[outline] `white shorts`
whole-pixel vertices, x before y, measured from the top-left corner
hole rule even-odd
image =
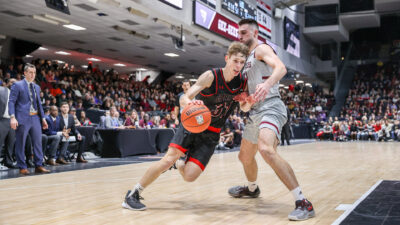
[[[282,128],[287,121],[287,111],[285,105],[279,97],[275,97],[256,104],[250,111],[249,119],[244,129],[242,137],[254,144],[258,144],[259,131],[263,128],[267,128],[273,130],[280,144],[281,140],[281,134]]]

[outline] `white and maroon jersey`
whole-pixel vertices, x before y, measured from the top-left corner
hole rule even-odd
[[[273,70],[269,65],[262,61],[256,59],[255,56],[255,50],[256,50],[258,46],[250,53],[250,54],[246,61],[243,71],[243,74],[247,77],[247,81],[249,94],[254,94],[256,90],[257,85],[262,83],[269,78],[272,74]],[[272,86],[268,94],[265,99],[269,99],[275,97],[279,97],[280,99],[279,86],[279,82],[278,82],[273,86]]]

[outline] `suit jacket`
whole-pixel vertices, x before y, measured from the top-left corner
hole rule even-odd
[[[46,116],[45,118],[48,125],[48,129],[44,131],[45,134],[49,136],[52,135],[56,135],[59,130],[60,132],[60,119],[57,115],[55,122],[53,122],[53,120],[50,115]]]
[[[63,115],[59,115],[58,118],[60,122],[59,123],[59,131],[62,131],[64,128],[65,126],[68,130],[69,128],[71,129],[70,134],[70,136],[75,136],[80,133],[79,132],[76,128],[74,118],[72,115],[68,114],[68,124],[66,125],[62,116]]]
[[[29,94],[28,83],[24,80],[16,82],[12,85],[8,104],[9,108],[9,115],[15,115],[15,117],[19,123],[26,123],[28,120],[30,115],[31,99]],[[37,101],[38,113],[41,119],[44,118],[44,114],[42,106],[40,103],[40,87],[36,84],[34,84],[34,88],[36,92],[36,99],[33,101]]]
[[[8,89],[5,87],[1,87],[0,85],[0,118],[3,118],[4,112],[5,114],[6,105],[8,102]]]

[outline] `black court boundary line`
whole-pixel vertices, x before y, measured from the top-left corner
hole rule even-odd
[[[377,186],[379,186],[382,182],[384,180],[379,180],[366,192],[354,203],[353,203],[352,207],[345,211],[339,218],[334,221],[331,225],[339,225],[359,204],[370,194],[375,190]]]

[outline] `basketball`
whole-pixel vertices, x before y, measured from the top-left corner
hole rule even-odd
[[[181,120],[183,125],[185,129],[193,133],[200,133],[207,129],[209,126],[211,122],[211,113],[208,108],[204,105],[187,105],[183,110],[181,116]]]

